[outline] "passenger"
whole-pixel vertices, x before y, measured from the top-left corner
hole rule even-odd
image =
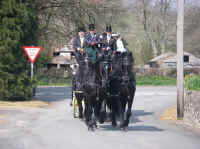
[[[127,44],[126,43],[121,37],[119,33],[115,33],[111,35],[113,36],[112,37],[116,40],[116,44],[117,48],[116,47],[116,52],[122,52],[120,53],[127,52],[126,46]]]
[[[74,39],[73,44],[73,48],[75,52],[78,52],[78,50],[81,54],[84,50],[84,49],[87,45],[87,40],[85,34],[85,29],[82,27],[81,26],[78,30],[78,36]]]
[[[96,32],[95,29],[95,25],[93,24],[89,24],[89,31],[87,35],[86,34],[87,44],[87,48],[86,46],[85,50],[88,54],[89,56],[92,60],[94,63],[96,60],[97,48],[99,37]]]

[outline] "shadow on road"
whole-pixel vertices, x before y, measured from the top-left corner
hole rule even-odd
[[[149,126],[141,125],[143,126],[136,125],[138,126],[130,126],[128,127],[128,131],[164,131],[164,129],[161,129],[154,126]]]
[[[132,125],[128,127],[127,131],[146,131],[150,132],[157,131],[157,132],[164,131],[164,129],[161,129],[157,127],[153,126],[138,125],[134,126]],[[121,129],[118,127],[115,128],[110,125],[112,124],[105,124],[103,125],[99,125],[99,128],[103,130],[104,131],[118,131]]]
[[[132,117],[130,119],[130,124],[133,123],[142,122],[139,118],[139,117],[143,116],[141,117],[146,116],[153,115],[153,112],[146,112],[143,110],[132,110]]]
[[[133,124],[140,122],[144,122],[138,118],[141,117],[148,116],[153,114],[153,112],[146,112],[143,110],[133,110],[132,113],[132,117],[131,117],[128,129],[128,131],[164,131],[164,130],[154,126],[137,125],[135,125]],[[118,131],[121,129],[118,127],[114,128],[111,126],[111,122],[108,122],[102,125],[99,125],[100,128],[107,131]]]

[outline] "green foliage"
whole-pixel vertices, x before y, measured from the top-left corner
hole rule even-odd
[[[139,85],[151,85],[155,86],[162,85],[160,86],[165,85],[176,85],[176,78],[161,76],[136,76],[136,84]]]
[[[37,80],[37,85],[48,86],[70,86],[71,84],[71,74],[68,73],[67,74],[65,70],[61,68],[60,69],[56,69],[54,66],[54,68],[48,69],[41,69],[36,76]]]
[[[37,31],[38,27],[37,16],[36,12],[32,5],[34,0],[25,0],[27,1],[19,0],[1,0],[0,3],[0,62],[0,99],[5,100],[24,100],[29,99],[32,95],[32,88],[35,84],[35,81],[30,79],[30,64],[22,48],[24,46],[33,45],[37,45]]]
[[[188,75],[190,76],[186,76],[185,78],[184,85],[185,83],[185,88],[188,90],[200,90],[200,75]]]

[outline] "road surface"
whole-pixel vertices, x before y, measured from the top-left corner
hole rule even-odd
[[[127,133],[116,128],[112,128],[110,123],[101,124],[95,132],[88,132],[84,122],[73,118],[73,108],[69,106],[69,103],[71,95],[71,88],[67,87],[48,87],[46,88],[38,88],[37,90],[36,97],[53,103],[50,107],[42,108],[5,109],[0,109],[0,149],[200,149],[200,136],[197,135],[181,127],[160,120],[160,115],[165,109],[176,105],[176,87],[137,87],[136,95],[132,112],[133,114]]]

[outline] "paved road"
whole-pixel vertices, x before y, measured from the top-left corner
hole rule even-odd
[[[13,109],[0,109],[0,149],[149,149],[194,149],[199,149],[200,145],[200,137],[187,130],[179,126],[167,123],[159,120],[160,115],[164,109],[172,106],[176,104],[176,87],[139,87],[137,88],[135,100],[133,108],[133,115],[127,132],[120,131],[118,128],[112,128],[109,123],[102,125],[100,125],[98,130],[94,132],[88,132],[85,124],[77,119],[73,119],[72,112],[72,107],[69,106],[69,100],[71,96],[71,88],[62,87],[58,88],[38,88],[36,96],[42,100],[51,101],[55,104],[46,108],[35,108]]]

